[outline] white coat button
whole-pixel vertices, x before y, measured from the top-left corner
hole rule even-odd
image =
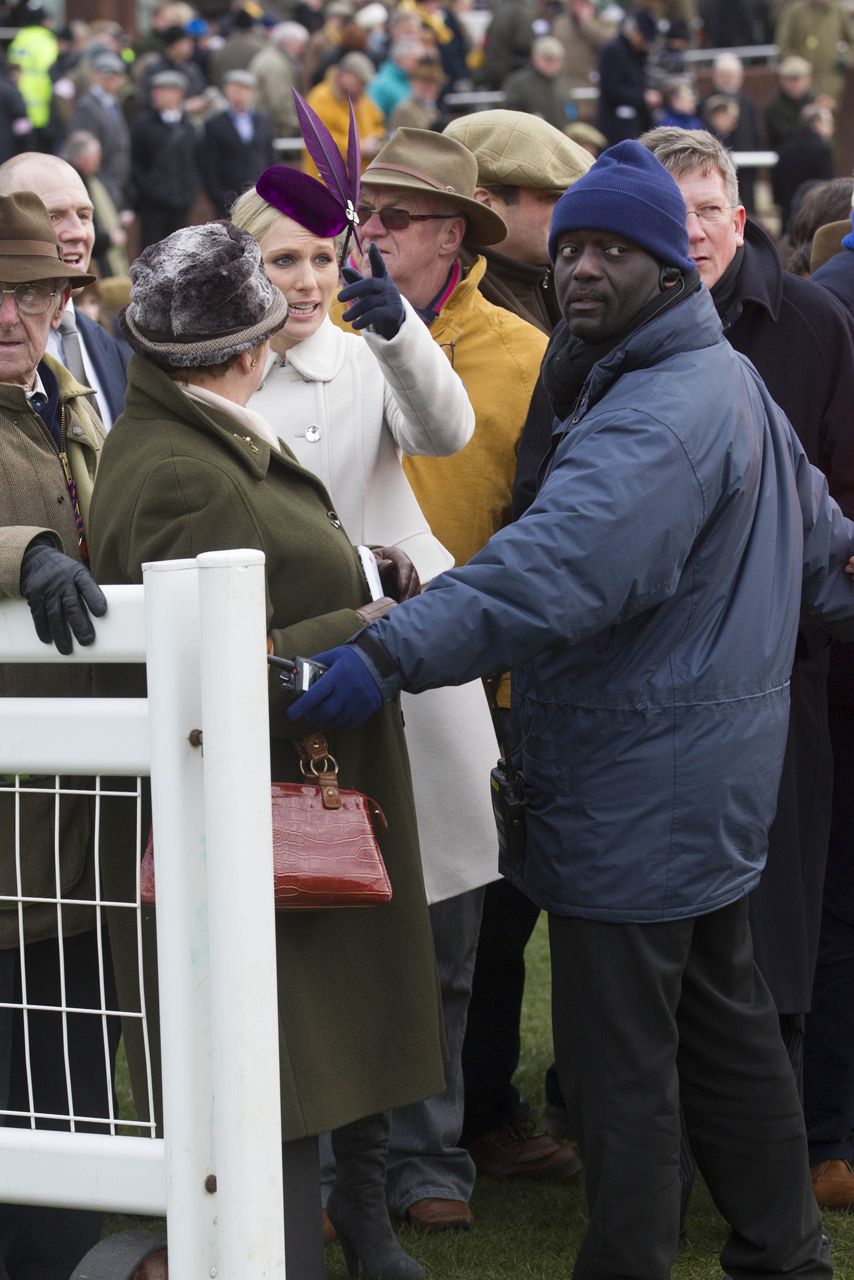
[[[307,441],[312,443],[317,442],[321,436],[320,428],[315,424],[312,425],[308,426],[305,433],[305,437]]]
[[[77,437],[83,435],[83,428],[78,425],[73,425],[71,428],[71,434]]]

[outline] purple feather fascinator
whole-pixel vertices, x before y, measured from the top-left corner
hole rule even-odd
[[[361,184],[361,162],[358,132],[352,102],[348,96],[349,121],[347,158],[345,162],[328,128],[320,117],[296,89],[292,89],[301,132],[307,150],[324,184],[339,206],[349,227],[342,254],[342,262],[346,256],[350,235],[354,234],[359,251],[361,247],[358,235],[358,208]]]
[[[273,207],[317,236],[324,238],[337,236],[348,224],[344,209],[326,187],[316,179],[300,171],[285,165],[275,165],[265,170],[258,179],[255,189],[258,195]]]

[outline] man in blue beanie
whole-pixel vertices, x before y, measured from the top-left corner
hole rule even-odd
[[[628,140],[611,149],[557,202],[548,243],[565,323],[550,346],[542,374],[557,417],[535,502],[466,564],[435,579],[426,592],[318,660],[330,668],[288,713],[311,723],[345,727],[365,719],[401,688],[417,691],[512,666],[515,757],[509,778],[526,802],[522,819],[496,778],[504,874],[549,914],[554,1037],[560,1081],[584,1160],[590,1225],[574,1267],[575,1280],[664,1280],[678,1249],[680,1111],[714,1200],[732,1227],[720,1263],[734,1280],[831,1277],[809,1179],[803,1118],[771,997],[753,962],[746,898],[761,874],[786,739],[789,679],[801,611],[846,638],[854,634],[854,533],[753,368],[724,340],[715,308],[690,259],[684,202],[672,177],[640,144]]]

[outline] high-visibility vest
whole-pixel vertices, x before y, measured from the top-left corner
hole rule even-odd
[[[31,26],[20,29],[7,50],[8,61],[21,68],[17,86],[25,102],[28,116],[34,128],[44,128],[49,124],[53,89],[49,69],[56,60],[59,51],[57,39],[51,31],[42,26]]]

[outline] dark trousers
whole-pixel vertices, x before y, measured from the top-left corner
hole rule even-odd
[[[854,787],[851,783],[854,769],[854,708],[830,705],[829,711],[834,760],[834,787],[832,821],[818,957],[811,1012],[807,1018],[804,1060],[804,1100],[811,1164],[834,1158],[854,1161]]]
[[[833,1272],[820,1255],[821,1223],[810,1184],[802,1112],[771,996],[754,962],[745,899],[704,917],[653,924],[613,924],[550,915],[553,1026],[558,1069],[569,1116],[585,1162],[589,1228],[573,1270],[577,1280],[666,1280],[679,1247],[681,1105],[698,1165],[717,1205],[733,1230],[721,1254],[721,1266],[735,1280],[829,1277]]]
[[[101,1017],[83,1013],[67,1015],[67,1047],[73,1098],[69,1100],[65,1068],[65,1049],[61,1014],[50,1011],[28,1013],[29,1048],[34,1111],[68,1116],[73,1107],[74,1116],[105,1117],[108,1113],[108,1100],[113,1088],[115,1057],[119,1034],[119,1019],[108,1019],[106,1047]],[[17,1205],[0,1205],[0,1280],[67,1280],[79,1260],[100,1238],[102,1219],[101,1213]],[[30,1112],[24,1044],[24,1017],[19,1011],[0,1007],[0,1109]],[[101,1001],[96,936],[94,931],[64,939],[65,1002],[68,1007],[101,1009]],[[28,1005],[60,1006],[59,945],[55,938],[27,945],[24,950]],[[0,1001],[21,1001],[20,952],[15,949],[0,952]],[[106,1008],[117,1008],[105,928],[104,932]],[[68,1122],[36,1119],[36,1128],[68,1130]],[[0,1123],[29,1128],[29,1118],[0,1117]],[[77,1123],[78,1132],[105,1132],[104,1124]]]
[[[509,882],[501,879],[486,886],[462,1059],[465,1093],[465,1116],[462,1143],[468,1145],[503,1121],[512,1120],[522,1108],[521,1098],[511,1082],[520,1058],[520,1020],[525,978],[524,952],[539,915],[539,908]]]

